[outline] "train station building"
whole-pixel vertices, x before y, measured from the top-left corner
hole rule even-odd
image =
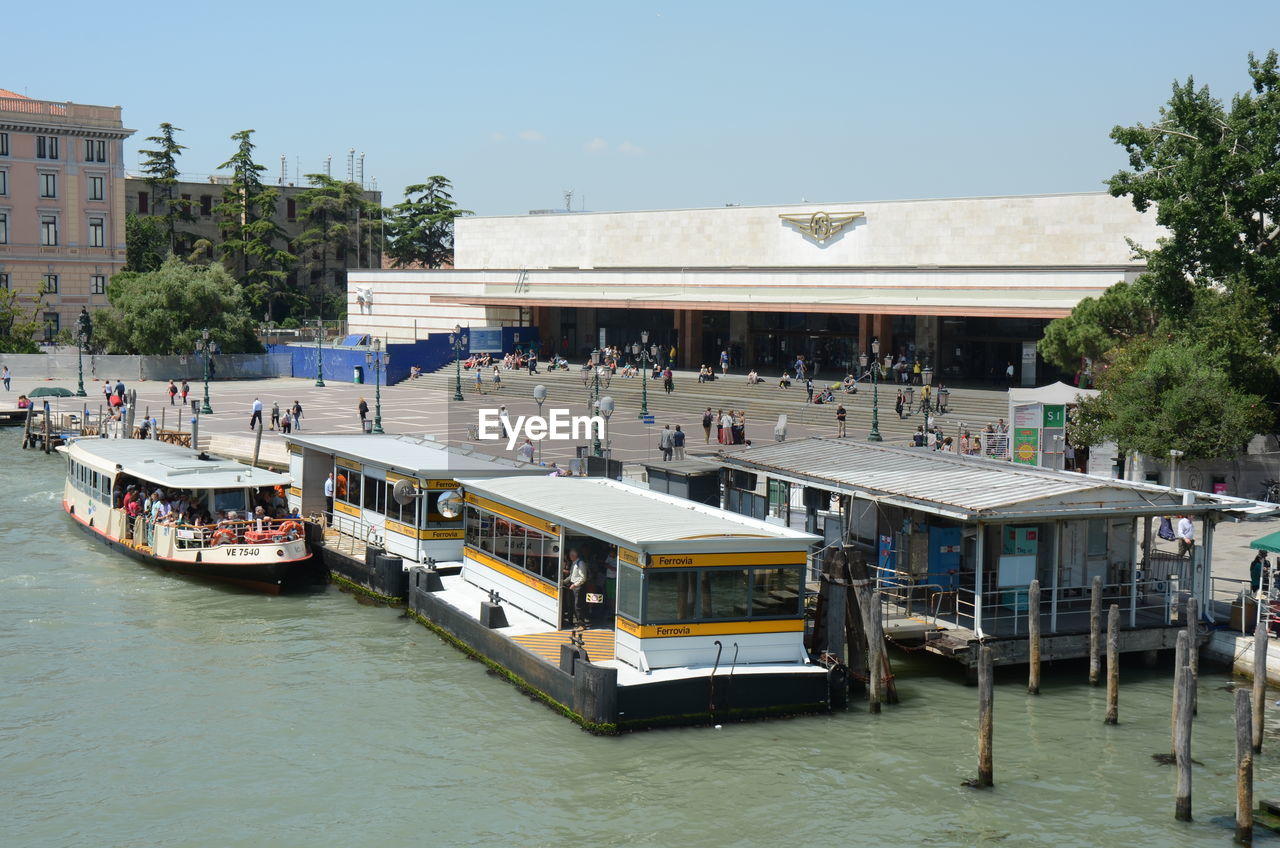
[[[1031,385],[1062,376],[1038,362],[1035,347],[1049,321],[1069,314],[1076,304],[1144,271],[1129,242],[1152,248],[1162,233],[1153,212],[1137,213],[1128,200],[1098,193],[593,213],[458,218],[453,269],[351,272],[348,287],[349,330],[406,342],[459,325],[536,327],[544,357],[552,350],[574,360],[601,344],[629,347],[644,331],[684,369],[719,363],[721,351],[728,350],[734,367],[771,376],[803,354],[823,376],[842,375],[877,338],[883,353],[923,360],[946,382],[1000,380],[1013,363],[1017,384]]]

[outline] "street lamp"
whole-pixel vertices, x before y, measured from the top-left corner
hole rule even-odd
[[[929,389],[932,383],[933,372],[931,368],[925,367],[922,371],[922,410],[924,414],[924,422],[926,434],[930,431],[931,393]]]
[[[861,368],[866,369],[870,361],[871,369],[871,379],[873,387],[873,403],[871,427],[867,438],[868,442],[882,442],[883,438],[879,431],[878,422],[878,386],[880,367],[879,356],[880,344],[877,336],[871,340],[871,356],[869,361],[867,354],[863,353],[859,354],[859,364]]]
[[[611,457],[611,443],[609,431],[609,423],[612,415],[615,410],[615,404],[614,399],[610,396],[605,396],[599,399],[597,407],[600,413],[604,416],[605,422],[605,449],[606,463]],[[607,475],[607,465],[606,467],[606,477]]]
[[[77,397],[87,397],[83,381],[83,366],[82,361],[83,351],[91,336],[92,330],[92,321],[85,306],[82,310],[77,320],[78,383]]]
[[[325,387],[325,383],[323,377],[323,361],[322,350],[324,329],[322,317],[317,319],[316,351],[317,361],[317,374],[315,384],[316,387]]]
[[[542,409],[547,397],[547,390],[544,384],[537,384],[533,390],[533,396],[538,406],[539,419],[542,419]],[[542,462],[542,450],[541,446],[544,437],[539,437],[538,442],[538,451],[537,458],[540,465]]]
[[[598,348],[591,352],[589,365],[589,369],[582,372],[582,379],[584,386],[589,389],[589,409],[595,409],[599,404],[601,387],[607,389],[610,383],[612,375],[601,363],[601,352]],[[593,455],[599,457],[604,456],[600,439],[597,434],[593,439]]]
[[[209,393],[210,365],[210,357],[212,346],[212,341],[210,337],[210,332],[207,328],[201,331],[201,337],[198,349],[200,350],[203,356],[203,380],[204,386],[203,403],[200,410],[201,414],[212,414],[213,410],[210,404]]]
[[[454,332],[449,335],[449,343],[455,353],[455,388],[454,401],[463,401],[464,397],[462,393],[460,372],[461,354],[466,347],[468,342],[467,336],[459,325],[455,325]]]
[[[641,343],[632,345],[631,350],[633,356],[637,357],[641,365],[642,381],[642,405],[638,416],[643,418],[648,415],[647,402],[647,382],[648,366],[656,360],[658,351],[656,343],[648,348],[649,331],[643,330],[641,334]]]
[[[372,350],[366,350],[365,356],[367,368],[373,370],[375,377],[375,416],[373,426],[370,432],[374,434],[384,434],[381,422],[380,392],[381,376],[390,360],[390,354],[382,352],[382,340],[374,338],[372,342]]]

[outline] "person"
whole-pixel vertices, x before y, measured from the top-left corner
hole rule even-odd
[[[252,406],[252,413],[248,428],[252,431],[261,425],[263,405],[259,398],[255,397]]]
[[[855,376],[852,374],[848,374],[842,382],[844,393],[855,394],[858,392]]]
[[[762,379],[760,378],[756,369],[753,367],[747,376],[747,385],[754,385],[762,382]]]
[[[722,372],[722,376],[727,375],[727,371],[729,366],[729,353],[727,349],[721,351],[720,362]]]
[[[334,495],[334,481],[332,472],[330,472],[324,484],[325,510],[325,520],[326,526],[331,526],[332,522]]]
[[[500,388],[501,382],[500,366],[498,364],[494,364],[493,369],[493,375],[492,380],[495,392]]]
[[[814,386],[812,378],[805,378],[805,385],[808,403],[813,403],[814,397]]]
[[[1195,542],[1194,535],[1194,525],[1189,515],[1184,514],[1179,516],[1179,520],[1177,524],[1176,536],[1178,540],[1178,552],[1179,556],[1186,555],[1190,556],[1193,550]]]
[[[563,584],[573,592],[573,604],[574,626],[579,627],[585,627],[587,623],[585,615],[585,600],[586,588],[589,572],[587,563],[581,559],[577,548],[571,548],[568,552],[567,575]]]
[[[364,397],[359,397],[357,410],[359,415],[362,431],[366,430],[367,418],[369,407]]]
[[[677,424],[674,432],[672,435],[672,446],[675,460],[679,461],[686,459],[685,450],[685,446],[686,434],[681,430],[681,425]]]
[[[10,391],[11,374],[7,364],[0,373],[0,380],[2,380],[6,391]]]
[[[483,373],[480,367],[475,367],[475,385],[477,393],[483,393]]]
[[[917,427],[916,433],[912,437],[913,445],[917,447],[924,447],[926,440],[923,425]]]
[[[186,404],[190,390],[188,382],[184,379],[181,384],[180,392],[184,407]]]
[[[124,399],[126,390],[125,385],[122,380],[117,380],[114,390],[115,395],[119,398],[122,404]]]
[[[668,461],[672,458],[673,446],[672,432],[670,428],[670,424],[666,424],[663,429],[659,432],[659,446],[663,461]]]
[[[532,352],[531,352],[527,360],[528,372],[529,375],[534,375],[538,373],[537,368],[537,354]]]
[[[292,418],[293,416],[292,428],[299,430],[301,429],[301,417],[303,417],[303,410],[299,401],[295,399],[292,409]]]
[[[837,437],[842,438],[846,436],[846,428],[847,412],[842,403],[837,406],[836,412],[837,430]]]
[[[114,395],[114,391],[112,382],[109,379],[104,381],[103,386],[105,401],[108,406],[112,405],[111,402]]]
[[[1012,362],[1008,362],[1005,372],[1006,381],[1008,385],[1012,385],[1014,378],[1014,366]]]
[[[283,416],[280,422],[280,431],[286,434],[290,433],[292,428],[292,417],[287,413],[283,415]]]
[[[790,376],[787,373],[783,372],[779,379],[778,387],[784,389],[789,388],[791,384]]]
[[[518,449],[518,453],[525,462],[532,463],[534,459],[535,449],[533,444],[530,438],[526,438],[524,442]]]
[[[726,414],[723,409],[718,409],[716,416],[717,438],[719,444],[729,444],[730,440],[731,416]]]
[[[739,410],[735,412],[731,410],[730,436],[732,444],[742,444],[746,443],[745,436],[745,410]]]
[[[713,419],[713,415],[710,407],[707,407],[702,418],[702,424],[704,431],[704,443],[709,444],[710,434]]]
[[[178,389],[174,381],[170,380],[168,384],[167,391],[169,395],[171,405],[176,405],[176,397],[178,393]]]
[[[668,394],[672,393],[674,389],[673,370],[668,366],[663,372],[663,380],[665,392]]]
[[[1259,549],[1250,565],[1249,569],[1251,590],[1257,597],[1261,595],[1262,580],[1264,573],[1269,575],[1269,565],[1265,551]]]
[[[901,389],[898,389],[895,404],[895,410],[901,420],[904,416],[905,402],[905,397]]]
[[[25,394],[20,394],[18,399],[17,406],[20,409],[25,409],[30,408],[31,402]]]

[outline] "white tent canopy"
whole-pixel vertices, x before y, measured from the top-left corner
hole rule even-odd
[[[1082,399],[1094,397],[1100,394],[1098,390],[1085,389],[1058,382],[1043,387],[1025,388],[1009,388],[1009,406],[1021,406],[1030,404],[1075,405]]]

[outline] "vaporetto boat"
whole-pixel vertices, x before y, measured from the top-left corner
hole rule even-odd
[[[63,508],[80,527],[109,546],[149,565],[213,581],[229,583],[273,594],[309,576],[311,558],[301,518],[286,515],[285,495],[292,480],[289,476],[152,440],[79,438],[59,448],[69,461],[63,496]]]

